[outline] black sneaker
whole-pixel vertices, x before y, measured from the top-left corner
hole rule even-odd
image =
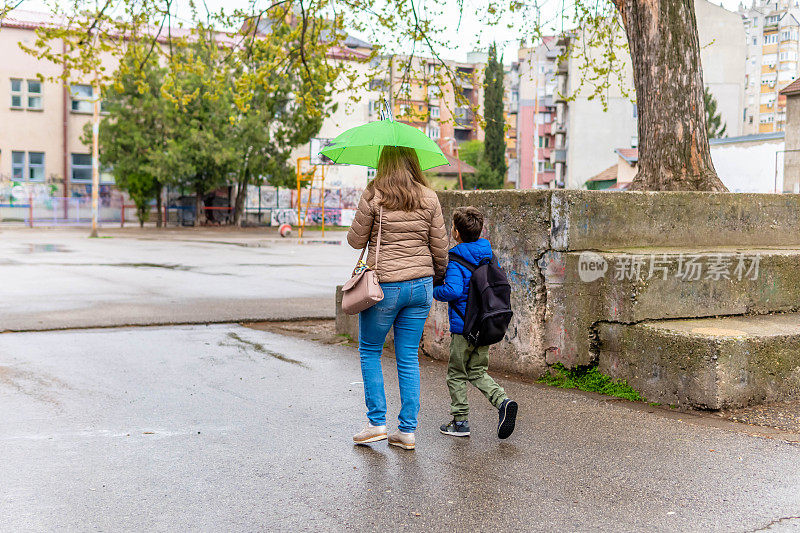
[[[515,428],[515,422],[518,409],[518,404],[514,401],[509,399],[505,399],[499,408],[498,438],[505,439],[509,437],[513,432]]]
[[[452,420],[449,424],[440,426],[441,433],[448,435],[459,437],[468,437],[470,434],[470,428],[467,420],[461,421]]]

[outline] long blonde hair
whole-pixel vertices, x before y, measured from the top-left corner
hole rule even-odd
[[[376,178],[367,186],[381,193],[381,204],[388,209],[393,210],[412,211],[420,208],[422,203],[423,188],[429,185],[422,173],[416,152],[412,148],[404,147],[385,146],[382,151],[377,166]]]

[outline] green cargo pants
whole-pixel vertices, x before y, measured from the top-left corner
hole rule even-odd
[[[451,334],[450,356],[447,374],[447,382],[451,400],[451,414],[456,421],[468,420],[469,408],[467,397],[467,382],[471,383],[481,391],[494,407],[498,408],[507,397],[503,388],[499,386],[487,372],[488,366],[488,346],[476,347],[468,343],[464,336],[457,334]]]

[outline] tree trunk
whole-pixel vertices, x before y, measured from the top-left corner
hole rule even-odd
[[[233,224],[236,226],[241,226],[243,209],[249,183],[250,174],[249,167],[245,167],[242,177],[239,183],[237,194],[234,207],[234,217]]]
[[[163,216],[162,207],[163,209],[162,198],[163,186],[159,185],[157,189],[156,202],[157,200],[157,218],[156,220],[157,224],[157,228],[161,228],[166,225],[166,221],[163,220]]]
[[[638,172],[632,186],[634,190],[728,191],[717,175],[712,163],[706,128],[702,76],[696,20],[693,0],[614,0],[626,30],[633,66],[638,112],[639,153]]]
[[[194,227],[200,227],[200,218],[203,214],[204,210],[203,209],[204,205],[203,198],[203,193],[202,189],[198,187],[195,192],[196,197],[195,208],[195,212]]]

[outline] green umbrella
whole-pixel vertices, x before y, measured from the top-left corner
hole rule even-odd
[[[378,160],[384,146],[401,146],[415,149],[422,170],[449,164],[437,143],[416,128],[390,119],[370,123],[347,130],[334,139],[331,144],[320,150],[320,154],[330,158],[334,163],[360,165],[377,168]]]

